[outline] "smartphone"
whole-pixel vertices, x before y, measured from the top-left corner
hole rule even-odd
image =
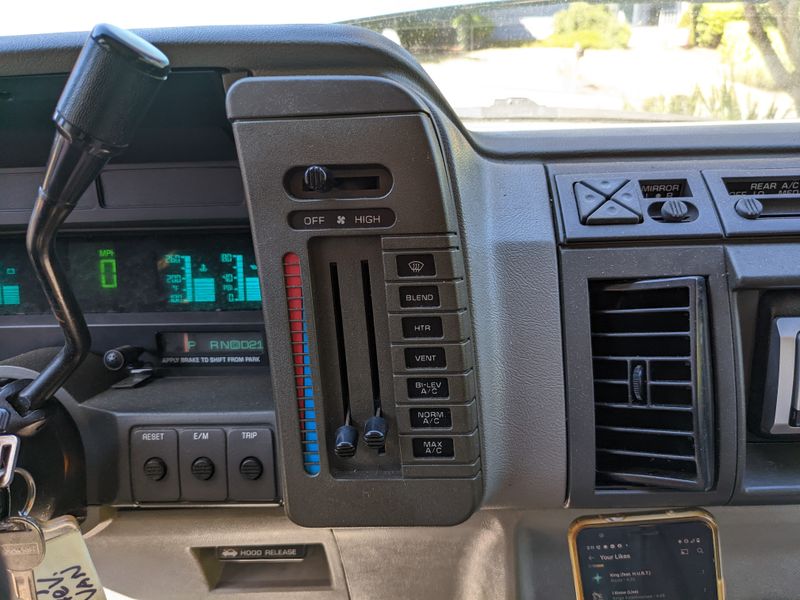
[[[718,530],[712,515],[703,510],[693,509],[657,513],[617,515],[579,518],[571,524],[568,535],[573,574],[577,600],[724,600],[724,586],[720,561]]]

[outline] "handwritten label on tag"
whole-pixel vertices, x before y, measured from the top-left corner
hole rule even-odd
[[[100,581],[77,523],[73,518],[62,518],[43,524],[43,529],[46,539],[46,552],[44,561],[34,571],[38,599],[69,600],[107,600],[103,587]]]
[[[106,598],[103,589],[83,569],[81,565],[73,565],[56,572],[49,577],[38,576],[38,568],[36,582],[38,598],[51,598],[59,600],[98,600]]]

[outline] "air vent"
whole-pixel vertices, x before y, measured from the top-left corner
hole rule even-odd
[[[713,442],[710,357],[705,280],[699,276],[620,283],[592,282],[590,288],[596,447],[596,488],[608,489],[651,487],[690,490],[708,490],[713,479]]]

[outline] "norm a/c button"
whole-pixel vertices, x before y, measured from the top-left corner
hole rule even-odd
[[[436,307],[440,306],[440,297],[437,285],[428,285],[426,286],[401,286],[399,289],[401,307],[406,308],[423,308]]]
[[[396,256],[397,270],[398,276],[403,277],[431,277],[436,275],[436,269],[433,254],[405,254]]]
[[[441,316],[416,316],[414,317],[402,317],[402,329],[404,338],[443,338],[443,328]]]

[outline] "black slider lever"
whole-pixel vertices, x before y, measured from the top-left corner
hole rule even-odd
[[[160,50],[131,32],[101,23],[93,29],[80,54],[59,100],[53,117],[57,130],[45,173],[27,230],[27,247],[29,256],[48,301],[65,337],[65,345],[38,377],[8,401],[21,416],[41,407],[65,382],[87,355],[91,340],[83,315],[56,256],[55,241],[57,232],[87,188],[92,184],[108,161],[126,149],[159,88],[169,73],[169,60]]]
[[[345,424],[336,429],[335,436],[334,453],[341,458],[352,458],[356,453],[358,438],[358,429],[351,424],[351,414],[349,410],[346,415]]]
[[[384,448],[386,443],[386,437],[388,426],[386,420],[383,418],[380,407],[376,409],[376,414],[368,419],[364,426],[363,438],[366,445],[371,448],[378,449]]]

